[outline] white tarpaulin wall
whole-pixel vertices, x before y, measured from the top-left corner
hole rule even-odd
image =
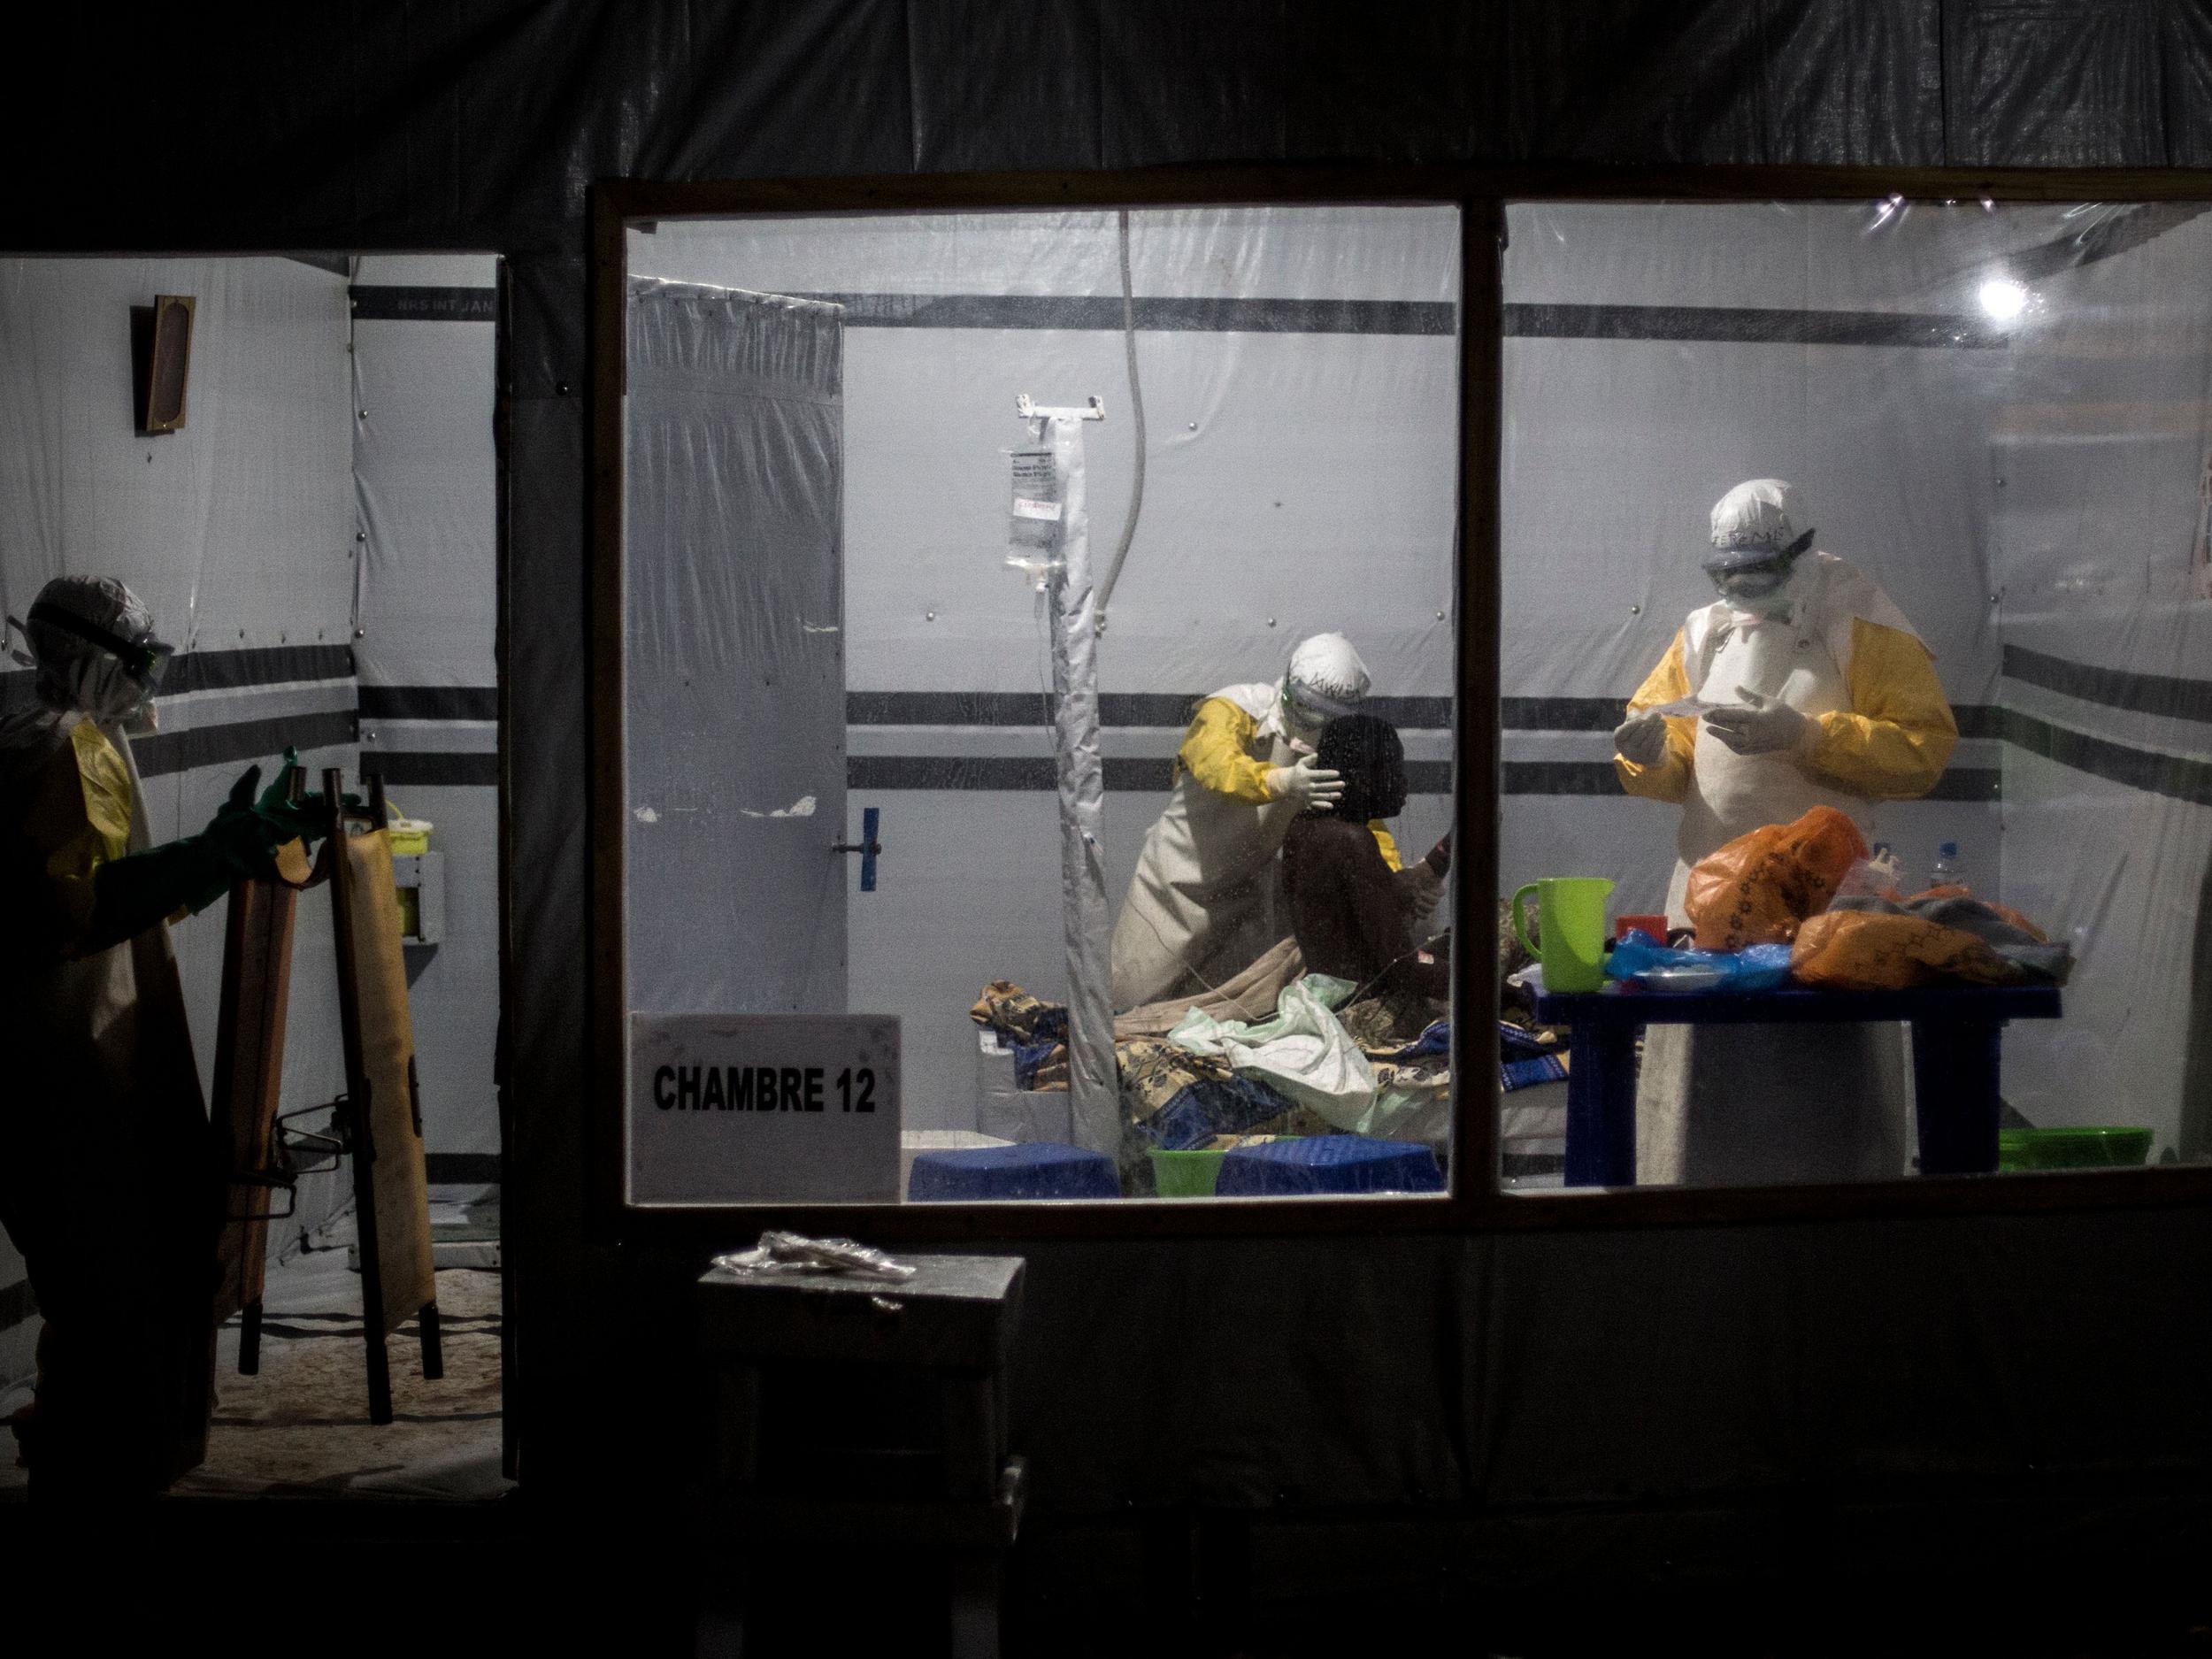
[[[441,856],[444,903],[442,939],[407,951],[427,1166],[434,1185],[480,1189],[499,1179],[502,1143],[493,1077],[500,1006],[495,622],[496,462],[495,437],[496,258],[488,255],[381,256],[356,260],[351,291],[355,486],[364,565],[358,660],[363,766],[377,770],[406,814],[434,824],[430,847]]]
[[[0,603],[19,618],[52,575],[111,572],[149,603],[163,636],[179,648],[158,700],[159,733],[134,743],[157,839],[198,832],[242,770],[296,742],[309,767],[355,764],[357,693],[351,642],[356,591],[347,281],[340,271],[290,259],[16,259],[0,263]],[[285,1068],[287,1109],[329,1101],[343,1088],[328,903],[301,905]],[[134,410],[130,311],[162,293],[196,297],[185,426],[171,434],[139,435]],[[203,1082],[211,1072],[225,924],[220,905],[173,931]],[[12,1248],[0,1241],[0,1294],[17,1287],[22,1270]],[[302,1195],[303,1216],[312,1220],[339,1190],[334,1181]],[[0,695],[28,696],[31,675],[9,664]]]
[[[2193,217],[2138,247],[2036,283],[2035,327],[2022,332],[2014,391],[1990,433],[1992,465],[2002,480],[1996,525],[2003,591],[2002,681],[2006,897],[2070,937],[2081,960],[2062,1025],[2014,1032],[2007,1046],[2007,1096],[2039,1125],[2124,1121],[2154,1125],[2161,1152],[2199,1160],[2212,1155],[2212,1098],[2199,1081],[2193,1108],[2183,1097],[2193,961],[2200,998],[2212,873],[2212,572],[2206,537],[2212,411],[2212,217]]]
[[[1093,567],[1102,580],[1122,528],[1135,469],[1115,214],[1041,212],[662,224],[629,240],[631,275],[834,299],[844,305],[846,654],[851,810],[879,805],[886,850],[878,892],[850,895],[851,1006],[902,1015],[909,1126],[972,1128],[978,1066],[966,1007],[987,981],[1009,977],[1048,999],[1065,995],[1047,639],[1032,587],[1006,568],[1007,449],[1025,439],[1014,396],[1067,406],[1102,396],[1108,419],[1086,427]],[[1118,906],[1148,827],[1164,803],[1170,762],[1194,700],[1225,685],[1278,678],[1296,640],[1331,628],[1350,635],[1405,737],[1415,775],[1400,840],[1423,849],[1448,827],[1457,413],[1458,214],[1448,207],[1201,209],[1131,213],[1130,257],[1148,460],[1141,515],[1099,653],[1107,790],[1103,834],[1109,895]]]
[[[2182,211],[1968,204],[1526,205],[1509,211],[1503,486],[1507,772],[1503,881],[1566,873],[1615,876],[1623,909],[1656,909],[1673,856],[1675,808],[1624,798],[1610,780],[1609,729],[1688,611],[1713,596],[1701,569],[1711,503],[1744,477],[1785,476],[1802,486],[1822,547],[1860,563],[1886,588],[1932,649],[1963,737],[1942,782],[1928,800],[1877,806],[1874,827],[1924,882],[1939,841],[1957,841],[1973,883],[2073,941],[2080,961],[2062,1023],[2015,1026],[2006,1044],[2006,1096],[2035,1124],[2143,1123],[2176,1145],[2191,956],[2212,820],[2212,642],[2199,539],[2211,307],[2212,227]],[[2001,322],[1981,303],[1983,283],[2017,280],[2030,298],[2019,317]]]

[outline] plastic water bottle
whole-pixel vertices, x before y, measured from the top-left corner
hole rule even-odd
[[[1947,841],[1939,843],[1936,860],[1931,871],[1931,887],[1954,885],[1964,887],[1968,885],[1964,866],[1956,842]]]

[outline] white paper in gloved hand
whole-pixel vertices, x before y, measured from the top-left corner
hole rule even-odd
[[[1671,718],[1698,718],[1718,710],[1740,708],[1743,705],[1714,702],[1691,695],[1645,711]]]

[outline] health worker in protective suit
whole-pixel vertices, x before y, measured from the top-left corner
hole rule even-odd
[[[1665,905],[1672,926],[1689,926],[1683,902],[1690,868],[1733,839],[1763,826],[1792,822],[1817,803],[1842,810],[1867,834],[1876,803],[1924,796],[1941,777],[1958,733],[1928,649],[1878,585],[1847,561],[1812,547],[1815,532],[1798,489],[1784,480],[1760,478],[1733,488],[1712,508],[1707,572],[1720,597],[1691,615],[1628,705],[1629,718],[1615,730],[1617,774],[1629,794],[1681,804],[1677,863]],[[1755,1183],[1886,1179],[1904,1172],[1906,1075],[1901,1029],[1886,1025],[1661,1026],[1647,1032],[1638,1097],[1638,1172],[1640,1182]],[[1721,705],[1700,715],[1659,711],[1689,699]]]
[[[1292,933],[1281,891],[1280,849],[1292,823],[1303,810],[1333,809],[1345,789],[1341,774],[1323,765],[1312,748],[1329,720],[1356,712],[1371,687],[1369,672],[1348,639],[1326,633],[1300,642],[1281,680],[1226,687],[1200,702],[1179,750],[1170,803],[1148,833],[1112,936],[1113,999],[1118,1010],[1202,993],[1234,977]],[[1371,827],[1391,870],[1400,869],[1395,846],[1379,822]]]
[[[168,653],[145,606],[119,580],[65,576],[46,584],[16,631],[29,643],[36,702],[0,719],[0,881],[12,933],[0,978],[10,1079],[0,1101],[0,1220],[23,1256],[43,1320],[36,1406],[16,1423],[35,1499],[94,1504],[153,1494],[200,1460],[204,1451],[211,1381],[215,1248],[226,1189],[192,1052],[167,922],[210,905],[238,879],[267,873],[278,846],[319,834],[315,803],[286,804],[288,776],[257,800],[257,766],[245,773],[203,833],[154,846],[129,735],[151,729],[151,696]]]

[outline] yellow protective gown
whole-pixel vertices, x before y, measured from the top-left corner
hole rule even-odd
[[[1280,684],[1254,683],[1225,687],[1199,703],[1179,748],[1171,802],[1148,833],[1114,930],[1111,949],[1114,1007],[1124,1010],[1210,989],[1233,977],[1290,933],[1288,916],[1280,891],[1280,847],[1299,809],[1270,791],[1266,774],[1300,757],[1284,726]],[[1423,862],[1405,872],[1390,833],[1379,824],[1370,826],[1412,910],[1424,913],[1434,905],[1440,884]]]
[[[152,844],[128,739],[81,714],[39,710],[0,722],[0,882],[17,937],[0,973],[12,1076],[0,1103],[0,1218],[25,1256],[45,1322],[34,1481],[78,1494],[152,1491],[198,1462],[204,1453],[212,1348],[211,1304],[220,1187],[166,924],[103,950],[81,949],[100,864]]]
[[[1816,723],[1802,753],[1737,756],[1694,718],[1669,717],[1666,753],[1647,767],[1615,756],[1616,771],[1628,793],[1681,804],[1677,864],[1665,904],[1672,925],[1687,926],[1682,899],[1690,867],[1740,834],[1826,803],[1847,813],[1868,834],[1875,803],[1924,796],[1939,780],[1956,742],[1956,727],[1926,649],[1881,590],[1848,563],[1822,552],[1801,559],[1779,602],[1756,611],[1722,601],[1694,613],[1627,706],[1633,714],[1693,695],[1732,703],[1740,685],[1787,703]],[[1882,1179],[1904,1173],[1909,1090],[1901,1028],[1856,1026],[1652,1026],[1647,1033],[1638,1098],[1639,1183],[1747,1184]]]

